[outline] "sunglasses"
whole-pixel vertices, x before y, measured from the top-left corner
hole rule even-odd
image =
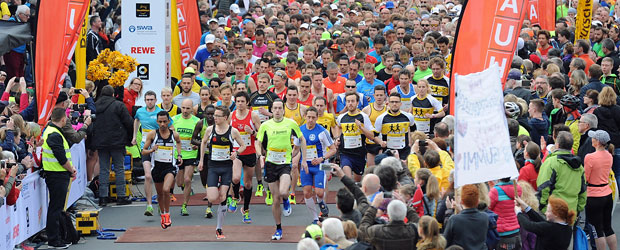
[[[428,25],[430,24],[421,24],[421,26],[426,27],[430,26]]]
[[[267,41],[268,44],[274,44],[277,42],[273,41]]]
[[[356,86],[354,85],[345,85],[346,88],[356,88]]]

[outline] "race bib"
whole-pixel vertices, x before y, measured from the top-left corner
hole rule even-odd
[[[286,162],[286,153],[287,153],[286,149],[279,149],[269,148],[267,154],[267,161],[268,161],[275,164],[285,164]]]
[[[362,142],[361,137],[360,135],[356,135],[350,136],[344,135],[344,147],[347,149],[358,148],[362,146]]]
[[[317,150],[316,145],[307,145],[307,156],[306,154],[307,159],[305,160],[310,161],[315,158],[318,158],[318,154]]]
[[[405,136],[401,134],[388,134],[387,137],[387,148],[392,149],[403,149],[405,146]]]
[[[142,143],[145,143],[146,142],[147,134],[153,130],[149,129],[143,129],[142,132]]]
[[[261,123],[265,121],[269,120],[269,116],[261,114],[259,110],[262,108],[268,109],[268,107],[266,106],[259,106],[257,107],[252,107],[253,111],[257,114],[258,114],[259,118],[261,122]]]
[[[401,110],[406,111],[404,110],[409,110],[412,106],[411,99],[409,98],[401,98],[401,104],[402,102],[401,109]]]
[[[240,134],[243,141],[246,147],[247,146],[251,146],[252,141],[251,140],[251,134],[248,134],[250,133],[240,131]],[[233,140],[233,147],[237,148],[240,147],[240,146],[236,140]]]
[[[171,146],[158,146],[157,150],[155,151],[153,155],[153,159],[158,162],[172,163],[173,159],[173,147]]]
[[[426,118],[416,118],[418,117],[414,118],[414,121],[416,125],[416,130],[427,133],[430,132],[430,119]]]
[[[191,143],[191,137],[180,137],[182,150],[185,151],[192,151],[193,149]]]
[[[211,154],[211,160],[216,161],[223,161],[230,160],[230,147],[228,146],[214,145],[212,145]]]

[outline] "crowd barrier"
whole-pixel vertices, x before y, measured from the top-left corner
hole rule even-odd
[[[0,209],[0,250],[13,250],[14,246],[21,243],[33,235],[45,228],[46,221],[48,197],[46,184],[44,179],[40,178],[39,172],[37,171],[28,174],[22,181],[22,189],[16,204],[11,206],[3,205]],[[83,195],[87,185],[86,168],[86,154],[84,140],[78,144],[71,146],[72,162],[77,170],[77,175],[70,185],[70,189],[66,206],[69,206],[75,202]]]

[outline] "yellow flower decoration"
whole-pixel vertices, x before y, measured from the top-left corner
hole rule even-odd
[[[119,87],[124,85],[125,82],[129,76],[129,73],[124,70],[121,69],[121,70],[116,71],[110,78],[108,82],[111,86],[115,87]]]

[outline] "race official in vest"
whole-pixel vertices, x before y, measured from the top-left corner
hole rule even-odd
[[[49,191],[49,205],[47,213],[47,221],[46,225],[48,237],[48,245],[52,248],[59,248],[67,245],[61,240],[58,229],[60,226],[61,213],[64,211],[70,180],[76,176],[77,171],[72,165],[69,143],[62,134],[61,129],[67,123],[67,117],[64,109],[60,108],[55,108],[52,112],[51,117],[51,121],[46,127],[43,134],[42,157],[43,170],[45,175],[45,181]]]

